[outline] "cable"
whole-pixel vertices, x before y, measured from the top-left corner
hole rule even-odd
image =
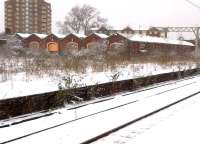
[[[186,2],[192,5],[200,10],[200,6],[189,0],[185,0]]]

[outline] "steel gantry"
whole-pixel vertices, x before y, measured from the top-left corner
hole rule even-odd
[[[161,29],[165,32],[165,36],[167,39],[168,32],[190,32],[194,33],[195,37],[195,47],[196,45],[195,52],[195,56],[199,57],[200,55],[199,44],[200,36],[199,38],[200,27],[157,27],[157,28]]]

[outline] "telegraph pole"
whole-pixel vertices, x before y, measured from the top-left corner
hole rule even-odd
[[[195,41],[196,48],[195,49],[195,54],[194,54],[196,58],[200,57],[199,42],[200,38],[199,37],[199,32],[200,28],[199,27],[195,27],[197,28],[193,29],[193,31],[195,35],[196,40]],[[185,1],[194,7],[195,7],[200,10],[200,6],[199,5],[195,3],[190,0],[185,0]]]
[[[195,49],[195,57],[197,57],[197,59],[200,55],[199,44],[200,37],[199,39],[199,33],[200,27],[196,27],[193,31],[195,35],[196,40],[195,41],[196,48]]]

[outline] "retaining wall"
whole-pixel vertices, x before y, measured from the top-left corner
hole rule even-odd
[[[75,95],[83,99],[84,100],[89,100],[94,97],[98,97],[109,96],[109,95],[125,91],[132,91],[140,88],[146,86],[166,81],[178,79],[198,74],[200,70],[198,69],[193,69],[191,70],[175,72],[168,73],[151,76],[134,79],[125,80],[121,81],[107,83],[96,85],[90,86],[74,89],[62,91],[58,91],[28,96],[21,97],[2,100],[0,102],[0,120],[8,118],[34,112],[62,107],[66,102],[71,100],[74,98],[69,95]]]

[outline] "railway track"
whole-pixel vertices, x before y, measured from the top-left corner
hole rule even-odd
[[[2,120],[1,121],[0,128],[8,127],[14,125],[21,124],[21,123],[30,121],[41,118],[53,115],[54,114],[56,114],[56,112],[52,112],[47,110],[43,111],[30,114],[20,116],[8,119]],[[136,90],[133,92],[127,92],[122,94],[121,96],[128,96],[133,94],[142,92],[154,89],[165,86],[175,84],[175,83],[191,79],[199,77],[200,76],[193,76],[189,77],[177,80],[167,81],[169,82],[164,82],[143,88]],[[77,106],[73,106],[69,108],[66,109],[68,110],[72,110],[81,108],[89,105],[92,104],[103,102],[111,100],[115,98],[115,96],[111,96],[111,97],[100,98],[100,99],[90,102],[85,102],[81,104],[77,104]],[[12,123],[9,122],[12,120],[16,121]],[[162,93],[158,93],[154,95],[156,96]],[[23,120],[20,119],[24,118],[23,119]],[[149,97],[151,97],[150,95]]]
[[[159,112],[171,107],[188,99],[195,96],[200,93],[200,91],[199,91],[180,99],[176,101],[166,105],[160,108],[150,112],[137,118],[115,128],[105,132],[99,135],[82,142],[82,144],[86,144],[91,143],[100,139],[107,136],[108,135],[132,124],[151,116],[156,114]],[[74,122],[97,115],[123,107],[139,102],[141,100],[132,100],[134,101],[130,101],[124,104],[118,105],[114,107],[100,111],[97,112],[92,114],[69,121],[66,121],[62,123],[43,129],[30,133],[26,134],[22,136],[7,140],[2,142],[0,140],[0,144],[4,144],[14,142],[40,133],[57,128]],[[197,82],[194,81],[186,84],[169,89],[166,90],[161,92],[156,93],[153,95],[146,97],[147,98],[151,98],[151,97],[160,95],[172,91],[192,85]],[[175,82],[170,82],[166,84],[161,84],[161,85],[149,88],[139,91],[138,92],[148,91],[149,90],[164,86],[169,85],[175,83],[181,82],[182,81],[191,79],[197,77],[190,77],[192,78],[187,78],[183,80],[173,81]],[[70,110],[82,108],[81,106],[77,107],[75,107],[67,110]],[[121,96],[127,96],[132,94],[134,93],[130,93],[126,94]],[[100,101],[99,102],[105,102],[105,100],[103,101],[104,100]],[[98,102],[93,102],[93,104],[98,103]],[[109,99],[107,100],[112,100],[113,98]],[[86,106],[88,105],[83,105]]]
[[[183,126],[188,124],[189,128],[192,121],[193,125],[198,125],[198,123],[194,124],[193,118],[197,121],[198,117],[198,109],[191,111],[195,107],[199,107],[200,101],[200,94],[199,94],[194,97],[188,99],[167,109],[160,111],[160,112],[149,117],[132,124],[126,127],[108,135],[105,137],[98,140],[94,142],[91,143],[94,144],[141,144],[150,143],[158,143],[156,144],[162,143],[163,137],[165,140],[166,136],[170,142],[168,142],[164,141],[163,143],[173,143],[174,139],[178,140],[179,141],[182,136],[182,133],[185,128],[184,129],[180,129],[179,124]],[[199,135],[194,130],[198,131],[198,127],[195,128],[197,129],[194,128],[189,131],[185,131],[186,134],[191,136],[196,134]],[[185,137],[181,140],[185,141]],[[195,142],[199,139],[193,140]],[[191,115],[188,114],[188,110],[190,114],[191,112]],[[182,113],[182,117],[180,116]],[[169,135],[171,135],[171,139],[170,137]],[[193,117],[190,116],[192,115]],[[158,140],[159,142],[156,141]]]
[[[85,141],[80,144],[89,144],[104,138],[111,134],[123,129],[135,123],[145,119],[151,116],[155,115],[160,112],[169,108],[175,105],[187,100],[188,99],[197,95],[200,94],[200,90],[199,92],[193,94],[189,96],[183,98],[179,100],[167,105],[160,108],[156,110],[146,114],[147,115],[144,115],[138,118],[128,122],[115,128],[114,128],[99,135]]]
[[[180,78],[194,75],[198,75],[199,69],[197,68],[195,69],[178,71],[176,72],[172,72],[161,74],[144,77],[140,78],[124,80],[114,82],[110,82],[102,84],[86,87],[74,89],[75,92],[78,97],[86,100],[91,95],[87,95],[91,90],[96,89],[100,89],[100,92],[97,93],[96,96],[99,97],[115,94],[118,92],[124,92],[129,91],[136,90],[142,87],[157,83],[171,80],[175,80]],[[33,95],[25,97],[19,97],[8,99],[4,99],[0,101],[1,112],[0,113],[0,118],[1,120],[11,118],[9,117],[14,117],[30,113],[39,112],[45,110],[57,108],[64,105],[63,104],[66,99],[67,98],[64,98],[60,101],[56,96],[58,92],[56,91],[47,93]],[[115,84],[114,89],[113,88],[113,84]],[[111,90],[112,88],[113,90],[111,93],[110,88]],[[27,107],[27,102],[28,104],[28,110]],[[23,110],[26,109],[26,111]],[[66,92],[68,91],[67,89]],[[43,102],[45,101],[46,103]]]

